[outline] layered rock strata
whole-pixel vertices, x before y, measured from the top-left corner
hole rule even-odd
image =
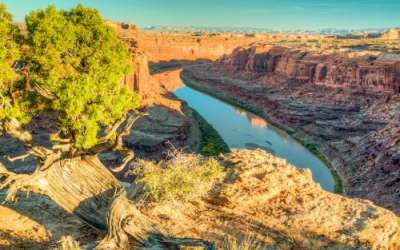
[[[343,180],[345,193],[350,196],[369,199],[376,203],[399,213],[400,173],[400,97],[398,91],[398,61],[385,61],[378,59],[374,60],[374,65],[364,66],[367,62],[365,58],[352,58],[345,55],[316,55],[281,47],[275,48],[259,48],[237,49],[231,56],[227,56],[214,64],[187,67],[182,76],[193,80],[213,93],[237,100],[245,106],[257,111],[271,121],[285,128],[313,148],[318,147],[338,171]]]
[[[355,88],[379,90],[389,91],[395,93],[400,93],[400,60],[390,60],[389,58],[370,55],[366,55],[359,57],[353,57],[348,54],[318,54],[285,47],[277,47],[266,45],[260,47],[238,48],[230,55],[224,57],[220,62],[223,67],[233,72],[238,71],[250,74],[254,77],[277,75],[287,79],[294,80],[300,82],[336,87]]]

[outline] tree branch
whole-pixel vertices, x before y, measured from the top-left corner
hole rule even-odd
[[[68,144],[56,144],[52,146],[53,151],[54,150],[58,150],[63,152],[67,152],[71,150],[73,146],[71,143],[66,143]]]
[[[136,112],[133,114],[129,114],[128,112],[125,116],[124,114],[124,119],[122,119],[115,124],[114,125],[106,136],[100,138],[99,141],[100,140],[98,144],[89,151],[93,153],[93,154],[97,154],[105,151],[114,150],[119,150],[123,149],[123,136],[126,136],[130,131],[133,125],[139,118],[143,116],[143,114]],[[115,143],[110,143],[109,141],[114,133],[118,133],[119,128],[121,131],[118,135],[115,141]]]
[[[32,141],[32,134],[29,132],[21,128],[21,124],[18,120],[14,119],[10,119],[12,120],[4,121],[3,124],[3,129],[4,129],[6,133],[19,140],[25,143],[28,143]]]
[[[56,95],[49,90],[40,86],[36,84],[35,83],[34,89],[39,95],[47,99],[52,100],[56,99]]]
[[[0,190],[8,188],[6,196],[4,201],[8,201],[15,202],[17,193],[19,190],[29,192],[35,192],[44,194],[44,190],[40,189],[40,179],[43,178],[43,172],[36,170],[32,175],[20,174],[16,174],[8,170],[4,165],[0,163],[0,176],[6,179],[0,184]]]
[[[51,139],[52,142],[55,142],[65,144],[73,142],[71,138],[61,138],[60,135],[61,131],[57,131],[59,132],[52,134]]]
[[[119,166],[115,168],[110,168],[111,171],[115,173],[117,173],[122,172],[131,160],[133,160],[134,156],[134,155],[133,151],[129,150],[127,150],[127,154],[123,160],[122,164]]]
[[[115,141],[114,148],[117,149],[122,149],[123,147],[123,137],[129,134],[133,125],[138,119],[148,114],[141,115],[137,114],[135,115],[133,115],[129,116],[126,122],[124,127],[123,127],[121,132],[118,135]]]
[[[27,158],[32,155],[31,151],[30,151],[27,153],[19,156],[13,157],[7,156],[6,159],[11,162],[13,162],[21,160],[23,161]]]
[[[111,127],[105,136],[99,138],[98,140],[99,144],[104,143],[110,140],[115,133],[116,133],[118,129],[127,119],[128,114],[127,112],[124,116]]]

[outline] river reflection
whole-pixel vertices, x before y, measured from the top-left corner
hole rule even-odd
[[[239,108],[235,107],[235,110],[237,114],[244,116],[246,116],[249,122],[255,127],[264,128],[268,126],[268,124],[266,120],[258,116],[247,112]]]
[[[302,145],[284,131],[269,124],[262,118],[253,114],[232,106],[205,94],[185,86],[178,89],[174,92],[177,97],[187,102],[191,107],[199,112],[218,132],[230,148],[247,148],[251,149],[258,148],[268,151],[279,157],[287,159],[288,162],[300,168],[310,168],[313,174],[314,180],[320,183],[323,188],[329,191],[334,191],[334,180],[330,171],[323,162]]]

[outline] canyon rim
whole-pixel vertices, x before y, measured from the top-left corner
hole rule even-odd
[[[244,13],[255,11],[244,3],[236,21],[224,15],[224,19],[236,22],[232,27],[194,25],[190,27],[137,25],[116,5],[107,10],[105,3],[60,8],[60,1],[53,1],[55,5],[44,8],[26,5],[29,10],[39,9],[25,14],[25,22],[13,21],[4,4],[0,7],[0,87],[0,249],[351,249],[400,249],[400,31],[385,18],[380,29],[359,28],[351,30],[353,22],[346,23],[348,28],[325,29],[321,27],[312,30],[302,29],[237,28],[245,20]],[[389,7],[400,8],[400,4],[390,1],[373,5],[351,1],[346,4],[329,2],[329,11],[355,11],[359,7],[396,17]],[[298,24],[310,25],[308,16],[300,13],[314,8],[318,19],[322,7],[305,0],[302,8],[289,1],[283,7],[302,16]],[[307,165],[316,163],[334,183],[328,191],[315,177],[320,172]],[[159,1],[151,1],[169,10],[179,10],[175,3],[165,6]],[[201,6],[219,7],[205,0],[196,11],[205,13]],[[140,5],[150,13],[159,9],[146,4]],[[120,5],[131,11],[133,3],[121,1]],[[10,2],[10,11],[19,17],[20,11]],[[254,0],[254,4],[264,11],[265,2]],[[223,7],[233,11],[236,5],[224,2]],[[184,88],[189,89],[184,99],[178,92]],[[290,28],[294,20],[281,22]],[[113,16],[112,11],[122,14],[120,19]],[[329,21],[334,24],[341,23],[336,17]],[[184,22],[177,13],[173,20]],[[220,110],[216,103],[221,103],[227,107]],[[210,20],[221,20],[211,14]],[[271,3],[271,8],[279,12],[276,6]]]

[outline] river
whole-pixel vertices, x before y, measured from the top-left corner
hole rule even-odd
[[[312,172],[314,180],[319,183],[326,191],[334,191],[335,182],[330,170],[318,157],[284,131],[268,123],[265,119],[221,101],[215,98],[186,86],[178,88],[174,93],[177,97],[187,102],[190,107],[198,111],[218,132],[230,148],[250,148],[248,149],[261,148],[279,157],[284,158],[290,163],[300,168],[309,168]]]

